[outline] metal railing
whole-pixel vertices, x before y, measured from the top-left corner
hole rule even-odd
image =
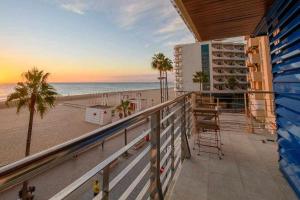
[[[16,198],[21,185],[24,181],[33,182],[43,182],[43,186],[37,186],[35,193],[44,199],[90,199],[92,192],[91,181],[98,179],[101,184],[101,192],[93,199],[110,199],[111,196],[118,199],[126,199],[129,197],[136,199],[153,198],[159,197],[161,200],[166,193],[168,188],[175,173],[183,160],[190,157],[190,152],[188,142],[188,136],[192,133],[191,106],[191,93],[187,93],[175,99],[153,107],[93,131],[80,137],[41,152],[30,156],[16,162],[0,168],[0,198]],[[127,137],[126,129],[144,120],[148,120],[149,129],[143,131],[135,138],[127,144],[127,138],[124,146],[108,157],[96,165],[91,167],[82,174],[74,181],[57,191],[52,191],[44,196],[39,189],[47,186],[47,177],[52,176],[51,172],[56,175],[63,176],[67,173],[66,168],[72,172],[73,168],[84,166],[78,161],[86,155],[89,150],[99,146],[109,138],[125,130],[125,137]],[[122,168],[118,171],[114,169],[116,162],[122,163]],[[125,156],[129,151],[131,156]]]
[[[258,133],[266,130],[266,131],[271,133],[275,133],[276,129],[276,123],[274,95],[273,91],[247,91],[243,92],[235,91],[237,92],[231,91],[219,93],[213,92],[207,92],[205,91],[200,94],[199,92],[197,101],[202,103],[204,107],[207,102],[209,107],[212,103],[222,112],[237,113],[241,113],[245,115],[246,119],[246,123],[240,126],[245,128],[252,133],[256,132]]]

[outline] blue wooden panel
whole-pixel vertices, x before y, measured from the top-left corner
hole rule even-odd
[[[268,12],[266,18],[268,25],[269,37],[271,54],[273,79],[273,85],[275,94],[276,116],[278,140],[279,165],[282,172],[300,199],[300,0],[277,0],[272,8]]]

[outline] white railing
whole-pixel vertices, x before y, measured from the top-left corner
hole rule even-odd
[[[44,172],[49,173],[56,168],[74,158],[81,160],[81,151],[89,151],[90,147],[100,146],[107,138],[125,130],[125,137],[127,137],[126,132],[126,128],[142,121],[148,121],[149,128],[141,132],[137,137],[101,162],[92,167],[71,184],[67,185],[59,191],[53,191],[51,196],[45,198],[54,200],[63,199],[87,199],[86,196],[92,195],[92,189],[91,184],[94,180],[98,180],[101,186],[101,192],[93,199],[108,199],[112,197],[119,199],[126,199],[129,197],[135,199],[154,198],[158,196],[161,200],[166,193],[173,177],[182,161],[190,156],[188,141],[188,136],[191,135],[192,128],[191,115],[191,94],[188,93],[173,100],[148,109],[106,126],[81,137],[57,146],[4,167],[0,169],[0,199],[5,198],[11,194],[15,194],[12,198],[16,197],[21,184],[25,181],[30,183],[32,179],[43,179]],[[36,189],[35,194],[40,194],[43,187],[47,186],[47,180],[45,175],[44,185],[36,185]],[[118,171],[113,168],[116,162],[122,163],[122,169]],[[67,171],[61,171],[59,176],[64,176]]]

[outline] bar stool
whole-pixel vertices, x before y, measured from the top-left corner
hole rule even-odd
[[[216,155],[217,154],[220,160],[224,154],[223,155],[222,149],[221,136],[220,132],[219,119],[219,114],[218,110],[214,109],[200,108],[195,108],[193,111],[195,119],[196,137],[194,141],[194,148],[192,149],[195,149],[195,145],[197,145],[199,149],[198,156],[202,152],[210,153],[214,153],[215,152],[203,150],[204,147],[209,148],[213,148],[217,149]]]

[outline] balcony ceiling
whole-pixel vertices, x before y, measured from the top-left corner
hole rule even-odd
[[[177,8],[180,12],[179,12],[186,23],[195,36],[198,41],[202,41],[216,39],[248,35],[251,35],[262,18],[265,14],[267,10],[272,4],[274,0],[174,0]]]

